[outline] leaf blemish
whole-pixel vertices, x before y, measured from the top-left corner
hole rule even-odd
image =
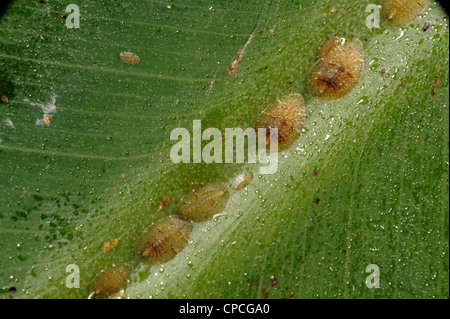
[[[11,119],[9,117],[4,120],[4,121],[7,126],[14,129],[15,127],[15,126]]]
[[[434,98],[436,94],[437,86],[439,82],[439,77],[437,74],[434,79],[433,88],[432,94],[432,98]]]
[[[36,119],[35,125],[40,126],[49,126],[50,124],[50,119],[52,118],[53,114],[57,112],[56,103],[57,94],[52,94],[51,97],[51,101],[46,104],[45,104],[30,102],[28,98],[25,98],[24,101],[34,106],[39,106],[41,109],[43,113],[43,118],[39,119]]]
[[[256,32],[258,25],[259,25],[260,17],[259,17],[255,27],[253,31],[248,38],[242,49],[238,51],[238,53],[236,57],[232,62],[228,70],[228,72],[230,75],[234,74],[238,66],[245,54],[245,51],[247,47],[251,42]]]

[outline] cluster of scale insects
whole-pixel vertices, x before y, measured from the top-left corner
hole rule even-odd
[[[230,196],[230,192],[228,186],[224,184],[216,182],[212,182],[203,185],[187,194],[181,198],[174,211],[173,215],[166,216],[153,223],[144,229],[136,241],[134,247],[134,253],[138,260],[143,263],[149,265],[162,264],[169,261],[175,257],[186,247],[190,240],[191,233],[193,228],[193,222],[200,222],[207,221],[216,216],[224,209]],[[90,293],[89,298],[124,298],[125,295],[123,290],[127,283],[127,278],[129,274],[129,267],[125,264],[114,265],[100,272],[94,279],[90,288]],[[238,175],[233,184],[234,190],[241,190],[251,182],[252,174],[248,172]],[[170,201],[168,198],[164,198],[158,208],[158,211]],[[105,246],[109,246],[112,242],[108,242]]]
[[[186,247],[189,242],[194,222],[203,222],[215,217],[224,209],[228,201],[230,194],[229,187],[221,183],[213,182],[204,185],[187,194],[178,202],[173,215],[162,218],[144,229],[135,243],[134,253],[138,260],[145,264],[152,265],[165,263],[177,256]],[[329,36],[319,46],[317,62],[312,66],[307,79],[307,86],[310,94],[321,102],[334,102],[342,99],[350,94],[358,84],[363,76],[364,64],[364,54],[362,42],[357,39],[348,40],[334,36]],[[270,128],[278,128],[278,151],[282,152],[292,147],[297,141],[305,124],[306,114],[305,102],[300,94],[292,93],[282,97],[266,107],[257,118],[254,125],[254,129],[265,128],[267,133],[266,138],[267,151],[270,149]],[[126,298],[124,290],[128,282],[129,266],[125,264],[118,264],[101,271],[92,281],[89,298],[93,297],[108,298]],[[383,0],[381,6],[381,17],[387,26],[398,27],[406,27],[413,23],[429,4],[431,0]],[[247,186],[252,180],[252,174],[247,172],[237,176],[232,185],[233,189],[240,190]],[[133,65],[140,63],[140,59],[136,54],[127,51],[120,54],[121,61]],[[105,245],[104,250],[110,249],[117,244],[117,239]],[[170,198],[165,198],[159,206],[158,211],[170,202]],[[232,75],[236,70],[237,64],[234,60],[232,64],[233,70]]]

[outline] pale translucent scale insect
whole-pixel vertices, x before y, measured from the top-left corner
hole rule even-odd
[[[233,182],[233,188],[236,190],[240,190],[247,186],[252,180],[253,175],[249,172],[246,172],[242,174],[238,176],[237,176]]]
[[[182,198],[175,209],[176,215],[185,220],[190,221],[199,222],[208,220],[216,214],[222,211],[228,202],[229,196],[229,192],[228,187],[220,183],[213,182],[205,185],[191,192]]]
[[[112,249],[117,245],[119,240],[116,238],[113,239],[104,244],[103,249],[103,251],[107,251]]]
[[[328,37],[322,43],[319,48],[318,60],[312,67],[309,73],[307,83],[308,89],[311,95],[324,102],[332,102],[337,101],[347,96],[355,88],[362,78],[364,67],[364,52],[362,43],[359,39],[347,40],[342,38],[332,37]]]
[[[128,52],[121,52],[119,56],[122,61],[128,64],[134,65],[139,63],[140,61],[140,59],[135,53],[127,51]]]
[[[394,27],[406,27],[410,25],[417,20],[420,14],[427,8],[431,1],[429,0],[383,0],[381,4],[381,10],[380,15],[382,20],[388,25]]]
[[[257,132],[259,128],[266,128],[266,142],[267,150],[270,151],[270,128],[278,128],[278,135],[273,137],[278,139],[278,151],[280,152],[288,149],[294,145],[301,134],[301,131],[305,124],[306,114],[306,109],[303,97],[299,94],[295,93],[286,95],[264,109],[257,119],[254,127]]]
[[[146,228],[137,240],[135,244],[135,254],[138,259],[144,263],[149,264],[159,264],[167,262],[176,256],[179,252],[185,248],[189,241],[192,229],[192,225],[191,224],[172,216],[168,216],[161,219]]]

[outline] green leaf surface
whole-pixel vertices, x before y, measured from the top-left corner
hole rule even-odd
[[[197,0],[151,1],[72,1],[80,6],[80,28],[66,28],[66,1],[16,0],[0,19],[0,90],[9,100],[0,104],[0,285],[2,298],[87,298],[93,277],[112,263],[127,263],[132,268],[126,294],[130,298],[449,298],[449,123],[449,18],[437,2],[433,2],[413,25],[403,28],[366,28],[366,6],[373,1],[262,1],[209,1]],[[202,120],[202,128],[252,127],[258,114],[273,101],[289,93],[302,93],[307,107],[306,128],[295,146],[280,155],[276,174],[260,175],[258,164],[174,164],[170,159],[170,131],[181,126],[192,132],[192,120]],[[160,218],[172,214],[179,199],[200,184],[215,181],[231,184],[235,176],[247,170],[255,174],[251,183],[241,191],[233,190],[222,216],[194,225],[189,245],[170,261],[160,266],[141,265],[133,254],[133,244],[143,229]],[[318,45],[325,37],[334,34],[346,38],[358,38],[363,42],[365,57],[364,76],[355,90],[347,97],[336,103],[320,103],[307,92],[307,74],[316,60]],[[66,288],[67,266],[75,263],[80,269],[80,288]],[[367,265],[376,264],[380,270],[380,289],[366,287]],[[132,51],[141,58],[138,65],[127,65],[118,58],[121,51]],[[242,49],[246,51],[232,76],[227,70]],[[116,237],[119,241],[114,250],[102,251],[103,244]],[[158,212],[158,206],[164,197],[171,197],[171,203]],[[425,33],[421,28],[427,20],[432,25]]]

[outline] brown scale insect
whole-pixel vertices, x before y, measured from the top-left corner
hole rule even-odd
[[[121,52],[119,56],[122,61],[128,64],[134,65],[139,63],[140,61],[140,59],[135,53],[127,51],[128,52]]]
[[[220,183],[213,182],[205,185],[191,192],[181,199],[175,209],[176,215],[183,219],[183,220],[197,222],[207,221],[216,214],[222,211],[226,205],[230,196],[228,187]]]
[[[91,292],[88,298],[89,300],[93,297],[103,298],[107,298],[113,295],[118,292],[126,286],[128,282],[129,268],[126,264],[122,264],[116,265],[113,264],[112,266],[106,269],[101,271],[94,279],[91,285]]]
[[[146,228],[142,233],[136,242],[134,251],[139,260],[146,264],[151,264],[149,265],[165,263],[175,257],[188,244],[192,229],[192,225],[175,217],[169,216],[161,219]]]
[[[306,109],[303,97],[299,94],[295,93],[293,94],[289,94],[278,100],[264,109],[257,119],[254,127],[257,132],[259,128],[266,128],[266,147],[267,151],[270,151],[270,128],[278,128],[278,136],[274,137],[278,139],[278,152],[285,151],[295,144],[301,134],[301,130],[305,124],[306,114]]]
[[[430,3],[430,0],[383,0],[381,4],[381,10],[380,14],[381,18],[388,26],[395,27],[406,27],[410,25],[417,20],[419,15],[423,12]]]
[[[327,37],[322,43],[319,48],[319,59],[312,67],[308,76],[307,84],[310,94],[323,102],[332,102],[337,101],[347,96],[357,85],[362,78],[364,66],[364,54],[362,42],[358,39],[354,39],[349,41],[335,37]]]

